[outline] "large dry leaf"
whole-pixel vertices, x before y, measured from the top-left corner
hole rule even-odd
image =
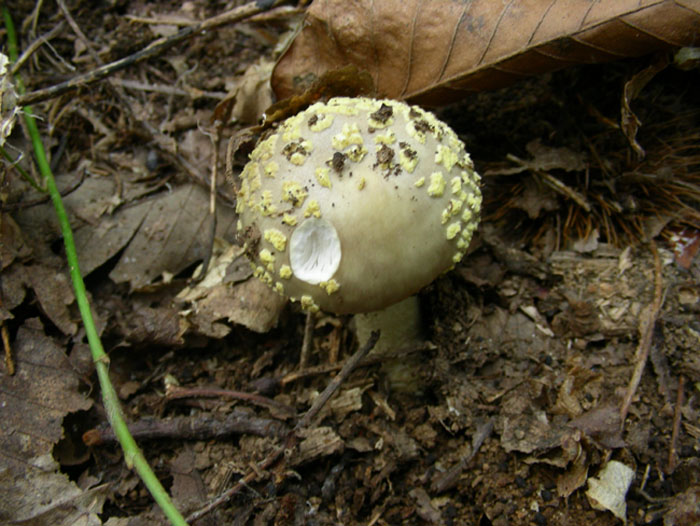
[[[45,335],[39,319],[29,319],[18,331],[13,347],[16,364],[16,374],[10,377],[0,363],[0,468],[9,468],[14,474],[32,470],[31,459],[50,453],[63,434],[62,424],[64,416],[71,412],[88,409],[93,402],[78,390],[79,380],[62,348]]]
[[[140,289],[150,284],[152,280],[165,272],[176,274],[205,257],[210,241],[209,195],[206,190],[191,183],[178,188],[172,192],[138,205],[145,207],[147,211],[137,232],[122,255],[120,260],[110,274],[110,278],[118,283],[130,282],[132,289]],[[229,208],[222,206],[218,208],[217,223],[217,235],[221,237],[232,237],[235,230],[235,213]]]
[[[101,526],[102,522],[98,514],[102,512],[104,502],[110,490],[109,484],[103,484],[87,490],[82,489],[66,475],[59,472],[60,465],[48,454],[31,459],[28,463],[29,468],[26,473],[18,474],[0,468],[0,521],[7,525],[38,526],[48,525],[61,526]]]
[[[438,105],[461,99],[466,93],[500,87],[526,77],[576,64],[602,62],[643,55],[658,50],[697,44],[700,40],[700,0],[618,0],[614,1],[560,0],[495,1],[491,0],[456,1],[452,0],[386,0],[379,2],[371,0],[315,0],[309,9],[302,30],[276,66],[272,80],[273,89],[280,99],[302,91],[325,71],[352,64],[368,70],[374,79],[378,95],[428,105]]]
[[[230,332],[231,328],[226,321],[243,326],[255,332],[264,333],[277,325],[285,300],[275,291],[257,279],[251,278],[252,270],[244,250],[240,247],[219,240],[214,244],[212,257],[206,276],[199,281],[188,286],[178,294],[177,301],[186,305],[182,319],[187,320],[189,331],[215,338],[222,338]]]

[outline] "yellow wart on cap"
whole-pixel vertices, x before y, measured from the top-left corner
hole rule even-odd
[[[279,164],[274,161],[270,161],[265,165],[264,170],[265,174],[269,177],[273,177],[274,178],[277,173],[279,169]]]
[[[440,197],[443,195],[446,184],[444,177],[442,172],[435,172],[430,175],[430,183],[427,192],[431,197]]]
[[[455,238],[460,232],[461,228],[461,224],[459,222],[455,222],[451,224],[447,228],[446,232],[446,236],[448,240],[451,240]]]
[[[281,266],[279,270],[279,274],[280,278],[285,279],[289,279],[291,278],[293,274],[292,270],[290,266],[286,264],[285,264]]]
[[[382,144],[391,145],[395,143],[396,139],[395,133],[390,130],[383,134],[378,134],[374,136],[374,140],[375,144]]]
[[[438,144],[437,149],[435,156],[435,160],[436,164],[443,164],[447,172],[451,171],[453,166],[458,162],[458,156],[456,152],[450,148],[441,144]]]
[[[302,295],[300,299],[300,303],[303,310],[309,312],[313,313],[318,312],[319,308],[317,304],[314,301],[312,296],[308,295]]]
[[[316,167],[315,174],[316,178],[321,186],[328,188],[332,187],[329,175],[331,170],[327,167]]]
[[[320,218],[321,216],[320,206],[317,200],[314,199],[310,200],[306,209],[303,216],[307,218],[313,215],[315,217]]]
[[[363,138],[358,126],[356,123],[348,124],[350,123],[345,123],[341,132],[332,137],[332,145],[335,150],[342,151],[348,147],[354,145],[363,145]]]
[[[328,295],[330,295],[339,290],[340,286],[336,280],[332,279],[330,280],[319,283],[320,287],[324,289]]]
[[[314,114],[311,118],[315,117],[313,124],[309,124],[309,129],[314,132],[320,132],[330,127],[332,124],[334,116],[330,114]]]
[[[275,249],[281,252],[285,251],[287,239],[285,235],[280,231],[276,229],[272,228],[265,230],[264,235],[264,239],[272,244]]]
[[[308,195],[308,191],[303,188],[297,181],[285,181],[282,185],[283,194],[282,199],[296,207],[301,207],[304,201]]]

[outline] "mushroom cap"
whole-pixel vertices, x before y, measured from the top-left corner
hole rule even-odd
[[[462,143],[450,128],[424,109],[393,100],[337,97],[314,105],[285,121],[257,145],[240,176],[237,204],[239,231],[246,239],[255,267],[255,275],[286,296],[301,301],[303,308],[340,313],[354,313],[376,311],[410,296],[461,260],[478,225],[481,200],[478,175]]]

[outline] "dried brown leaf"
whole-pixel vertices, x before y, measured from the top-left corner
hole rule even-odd
[[[13,377],[5,374],[4,365],[0,365],[0,390],[3,402],[0,406],[0,465],[8,467],[15,473],[24,473],[31,459],[50,453],[63,434],[62,425],[64,416],[72,412],[88,409],[93,403],[78,391],[79,380],[62,348],[44,334],[43,328],[37,319],[29,319],[18,331],[13,348],[15,353],[16,373]]]
[[[309,9],[302,30],[280,59],[273,73],[272,85],[279,99],[301,92],[326,71],[350,64],[369,71],[380,95],[426,105],[440,105],[463,98],[467,93],[500,87],[529,76],[560,69],[573,64],[602,62],[644,55],[655,51],[695,44],[700,40],[697,29],[700,18],[700,2],[696,0],[622,0],[614,2],[592,2],[585,0],[533,0],[526,2],[494,2],[483,0],[470,2],[403,0],[376,2],[370,1],[316,0]]]
[[[625,443],[621,434],[621,427],[619,407],[615,404],[603,404],[592,409],[582,414],[570,422],[569,426],[578,429],[604,447],[612,449],[624,447]]]
[[[121,209],[112,216],[108,217],[102,217],[97,225],[88,224],[76,229],[74,236],[82,274],[87,275],[118,253],[130,241],[141,224],[149,208],[146,204]]]
[[[0,216],[0,270],[4,270],[17,258],[25,258],[30,255],[31,250],[26,244],[20,228],[8,214],[2,213]]]
[[[101,526],[102,522],[99,516],[110,489],[109,484],[103,484],[84,491],[64,474],[58,472],[59,466],[48,453],[28,460],[26,473],[18,474],[0,468],[0,522],[6,524],[72,526],[78,525],[87,526]]]
[[[0,316],[4,319],[11,318],[10,312],[24,300],[27,290],[32,289],[43,313],[65,334],[74,335],[77,330],[77,325],[68,307],[74,302],[74,294],[67,274],[64,270],[41,264],[25,265],[17,262],[4,271],[2,277],[1,289],[3,302]]]
[[[700,520],[700,486],[694,485],[684,492],[676,495],[669,499],[665,503],[664,526],[690,526],[697,525]]]
[[[164,273],[176,274],[199,260],[204,259],[210,241],[209,234],[210,223],[209,208],[209,197],[207,191],[196,185],[192,184],[182,186],[171,192],[140,204],[147,210],[138,231],[122,255],[120,260],[110,274],[110,278],[118,283],[128,282],[133,289],[142,289]],[[235,228],[235,216],[232,210],[221,206],[218,211],[217,235],[223,237],[231,235]]]
[[[261,59],[258,63],[252,64],[238,80],[235,86],[222,101],[218,103],[212,119],[227,122],[232,118],[244,124],[251,125],[259,123],[263,113],[272,103],[273,99],[269,81],[274,64],[267,59]]]
[[[64,334],[73,335],[77,332],[78,326],[73,320],[67,306],[73,303],[75,298],[71,284],[67,274],[59,270],[42,265],[33,265],[27,268],[26,274],[28,281],[35,293],[41,307],[44,312],[51,320]]]
[[[252,273],[249,261],[245,256],[242,248],[235,245],[229,245],[222,241],[215,243],[212,257],[206,276],[198,282],[187,287],[178,294],[177,300],[187,305],[184,310],[191,331],[217,338],[221,338],[230,332],[230,326],[225,321],[244,326],[255,332],[264,333],[276,326],[285,302],[282,296],[257,279],[248,279]]]

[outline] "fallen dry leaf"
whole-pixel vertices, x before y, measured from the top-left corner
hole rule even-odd
[[[73,303],[75,298],[71,283],[67,275],[62,271],[42,265],[32,265],[26,268],[26,278],[34,291],[41,307],[44,312],[51,320],[64,334],[73,335],[77,332],[78,326],[73,320],[67,306]]]
[[[273,73],[272,86],[279,99],[302,91],[326,71],[352,64],[369,71],[381,96],[427,105],[441,105],[461,99],[467,93],[500,87],[529,76],[560,69],[573,64],[603,62],[644,55],[654,51],[696,44],[699,39],[696,27],[700,21],[700,2],[696,0],[622,0],[615,2],[592,2],[585,0],[535,0],[528,2],[491,2],[486,0],[470,2],[403,0],[376,2],[365,0],[350,3],[339,0],[316,0],[310,7],[300,33],[282,56]]]
[[[589,489],[585,492],[592,506],[597,509],[610,511],[621,521],[626,522],[626,495],[634,477],[634,470],[622,463],[614,460],[607,463],[598,475],[598,479],[593,477],[588,479]]]
[[[682,493],[677,494],[664,503],[665,510],[664,519],[664,526],[690,526],[697,525],[700,520],[700,486],[694,485]]]
[[[251,65],[241,77],[237,80],[236,84],[226,97],[218,104],[214,114],[214,118],[223,122],[227,122],[232,118],[239,122],[249,125],[258,124],[264,112],[273,102],[272,92],[269,84],[269,80],[274,64],[268,59],[261,59],[256,63]]]
[[[78,326],[74,315],[69,308],[74,301],[74,293],[66,269],[40,264],[25,265],[17,262],[3,272],[1,288],[4,309],[11,310],[25,300],[26,290],[31,289],[42,311],[60,331],[67,335],[73,335],[77,332]],[[8,314],[0,311],[3,318],[9,318]],[[96,319],[98,326],[101,327],[100,319]]]
[[[19,474],[0,468],[0,521],[5,524],[73,526],[101,526],[102,522],[98,515],[101,511],[110,488],[108,484],[103,484],[87,490],[82,489],[65,474],[59,472],[60,467],[48,453],[37,457],[26,460],[26,473]]]
[[[210,225],[208,192],[199,186],[192,184],[182,186],[171,192],[140,204],[147,209],[142,224],[110,274],[110,278],[117,283],[128,282],[133,290],[142,289],[164,273],[177,274],[197,261],[204,259],[210,239],[209,234]],[[217,235],[221,237],[231,237],[235,229],[235,215],[231,209],[222,206],[218,208]]]
[[[110,217],[103,217],[96,226],[88,224],[76,230],[74,234],[81,272],[84,276],[89,274],[108,260],[116,255],[130,241],[141,224],[149,206],[142,203],[135,206],[121,209]]]
[[[252,273],[249,261],[244,254],[244,250],[240,247],[228,244],[222,240],[217,240],[214,245],[212,258],[206,276],[200,281],[182,290],[176,298],[177,302],[187,305],[183,311],[191,331],[217,338],[221,338],[230,332],[231,328],[226,322],[241,325],[255,332],[264,333],[276,326],[286,300],[258,279],[248,279]]]
[[[1,463],[15,473],[23,473],[27,470],[31,459],[50,453],[63,434],[63,418],[69,413],[90,408],[93,402],[78,390],[79,380],[62,348],[44,334],[43,327],[37,318],[26,321],[19,329],[13,347],[15,353],[16,373],[13,377],[5,374],[4,363],[0,367],[0,389],[4,403],[0,404],[0,455]]]
[[[21,230],[9,214],[3,213],[0,216],[0,269],[4,270],[17,258],[25,258],[29,256],[31,252],[30,248],[26,244]]]

